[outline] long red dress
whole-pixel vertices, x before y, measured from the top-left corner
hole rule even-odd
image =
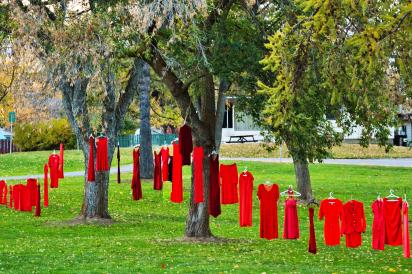
[[[231,204],[238,203],[238,191],[237,187],[238,183],[238,173],[237,166],[238,165],[234,164],[229,165],[221,164],[219,173],[221,188],[221,204]]]
[[[403,247],[403,256],[406,258],[410,258],[410,239],[409,224],[408,209],[409,205],[408,202],[404,201],[402,204],[402,209],[403,229],[403,233],[402,237]]]
[[[385,238],[385,224],[383,200],[381,199],[377,199],[379,200],[374,201],[371,206],[374,217],[372,227],[372,248],[376,250],[384,250]]]
[[[155,150],[154,155],[154,184],[153,186],[154,190],[162,190],[163,186],[162,176],[161,169],[161,156],[160,152],[159,155]]]
[[[55,154],[52,154],[49,156],[48,165],[50,169],[50,179],[51,183],[50,187],[53,188],[58,188],[59,176],[59,170],[58,172],[59,166],[59,155]]]
[[[35,215],[36,217],[40,217],[41,213],[41,209],[40,202],[41,198],[40,189],[40,184],[38,184],[36,188],[37,190],[36,200],[35,211]]]
[[[285,208],[284,221],[283,238],[286,239],[298,239],[300,235],[298,219],[297,208],[297,200],[296,200],[292,198],[289,198],[285,200]]]
[[[59,160],[59,178],[64,178],[64,147],[62,142],[60,145],[60,149],[59,153],[60,151]]]
[[[139,149],[134,149],[133,152],[133,175],[131,184],[133,201],[134,200],[138,200],[142,199],[142,191],[140,175],[140,153]]]
[[[13,206],[15,210],[21,210],[21,203],[20,196],[21,198],[20,192],[22,191],[22,187],[24,187],[25,186],[21,184],[17,184],[13,186]]]
[[[326,245],[332,246],[340,244],[341,228],[341,222],[343,219],[343,205],[341,200],[333,198],[334,199],[326,199],[321,202],[319,212],[319,219],[321,220],[325,217],[324,226],[324,240]]]
[[[194,147],[193,153],[194,177],[194,203],[200,203],[204,202],[204,191],[203,166],[203,162],[204,152],[203,147]]]
[[[47,164],[45,164],[44,167],[44,183],[43,192],[44,192],[43,196],[44,202],[43,200],[43,205],[44,207],[48,207],[48,169],[49,169]]]
[[[384,198],[383,201],[385,216],[384,214],[385,224],[385,244],[393,246],[398,246],[402,245],[402,220],[401,216],[402,202],[402,198],[399,198],[395,201],[388,200],[387,198]]]
[[[209,190],[209,214],[214,217],[218,217],[221,213],[220,195],[219,174],[219,156],[217,155],[212,155],[209,157],[210,165]]]
[[[89,150],[88,169],[88,178],[87,176],[88,182],[94,182],[95,180],[95,161],[94,156],[95,142],[95,138],[92,136],[90,136],[89,139]]]
[[[169,149],[168,147],[164,147],[160,150],[162,165],[161,169],[162,173],[162,180],[165,181],[163,182],[168,181],[168,169],[169,153]]]
[[[37,202],[37,179],[32,178],[28,178],[27,181],[26,188],[27,186],[27,191],[29,191],[29,195],[30,205],[32,206],[36,206]]]
[[[269,240],[271,239],[278,238],[278,223],[277,204],[279,197],[279,188],[277,184],[273,184],[273,185],[269,187],[261,183],[258,187],[257,195],[260,201],[260,238],[264,238]]]
[[[6,182],[4,180],[0,180],[0,204],[4,205],[7,204],[7,193],[8,189],[6,188],[8,188]]]
[[[23,211],[32,211],[31,196],[31,190],[26,185],[22,185],[20,192],[20,210]]]
[[[193,150],[192,130],[190,126],[186,124],[179,129],[179,144],[180,150],[182,157],[182,165],[191,165],[191,154]]]
[[[108,138],[106,137],[98,137],[97,140],[96,159],[96,171],[108,171],[109,169],[108,156]]]
[[[11,184],[9,187],[9,208],[13,208],[13,187]]]
[[[172,169],[173,167],[172,176],[172,189],[170,198],[172,202],[177,203],[181,203],[183,200],[183,192],[182,171],[182,157],[180,153],[179,143],[173,143],[173,162]]]
[[[310,207],[309,207],[308,211],[309,213],[309,217],[310,225],[309,229],[310,233],[308,244],[308,252],[315,254],[317,253],[317,248],[315,232],[314,223],[314,208]]]
[[[344,215],[342,225],[342,234],[346,234],[346,246],[352,248],[358,247],[362,245],[362,235],[360,235],[366,231],[366,222],[363,203],[355,200],[347,201],[343,206]]]
[[[253,204],[252,197],[254,176],[248,171],[242,172],[239,176],[239,213],[239,218],[240,226],[243,227],[252,226],[252,208]]]

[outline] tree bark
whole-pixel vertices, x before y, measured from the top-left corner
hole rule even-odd
[[[302,194],[301,199],[306,201],[308,202],[312,200],[313,199],[311,183],[310,175],[309,170],[309,166],[308,162],[303,160],[297,159],[293,159],[295,174],[297,189],[301,194]]]
[[[226,95],[225,94],[230,87],[230,83],[227,80],[223,79],[220,82],[218,96],[216,107],[216,113],[215,134],[215,141],[216,151],[219,152],[220,150],[221,143],[222,139],[222,130],[224,115],[226,99]]]
[[[152,140],[150,118],[150,74],[149,65],[143,60],[139,59],[138,63],[139,71],[139,93],[140,119],[141,123],[140,128],[140,151],[141,155],[140,159],[140,174],[142,178],[148,179],[153,178],[153,161],[152,144]]]

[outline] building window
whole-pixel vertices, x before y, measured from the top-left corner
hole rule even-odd
[[[229,103],[225,105],[225,109],[224,113],[223,122],[222,128],[233,128],[233,118],[234,114],[233,107],[233,103],[229,102]]]

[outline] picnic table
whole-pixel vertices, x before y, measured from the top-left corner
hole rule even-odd
[[[233,135],[229,137],[229,141],[226,143],[238,143],[253,142],[257,142],[257,140],[255,140],[254,135]]]

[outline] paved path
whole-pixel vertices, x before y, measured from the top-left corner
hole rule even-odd
[[[399,158],[395,159],[325,159],[323,163],[330,164],[356,165],[367,166],[378,166],[401,167],[412,167],[412,158]],[[293,163],[291,158],[232,158],[228,158],[222,157],[221,160],[230,161],[244,161],[255,162],[278,163]],[[35,175],[18,176],[4,177],[0,177],[0,179],[9,180],[24,180],[28,178],[43,178],[43,174],[39,174]],[[78,171],[74,172],[65,172],[65,177],[76,177],[84,175],[84,171]],[[121,172],[132,172],[132,165],[121,166]],[[117,167],[111,168],[111,173],[117,173]]]

